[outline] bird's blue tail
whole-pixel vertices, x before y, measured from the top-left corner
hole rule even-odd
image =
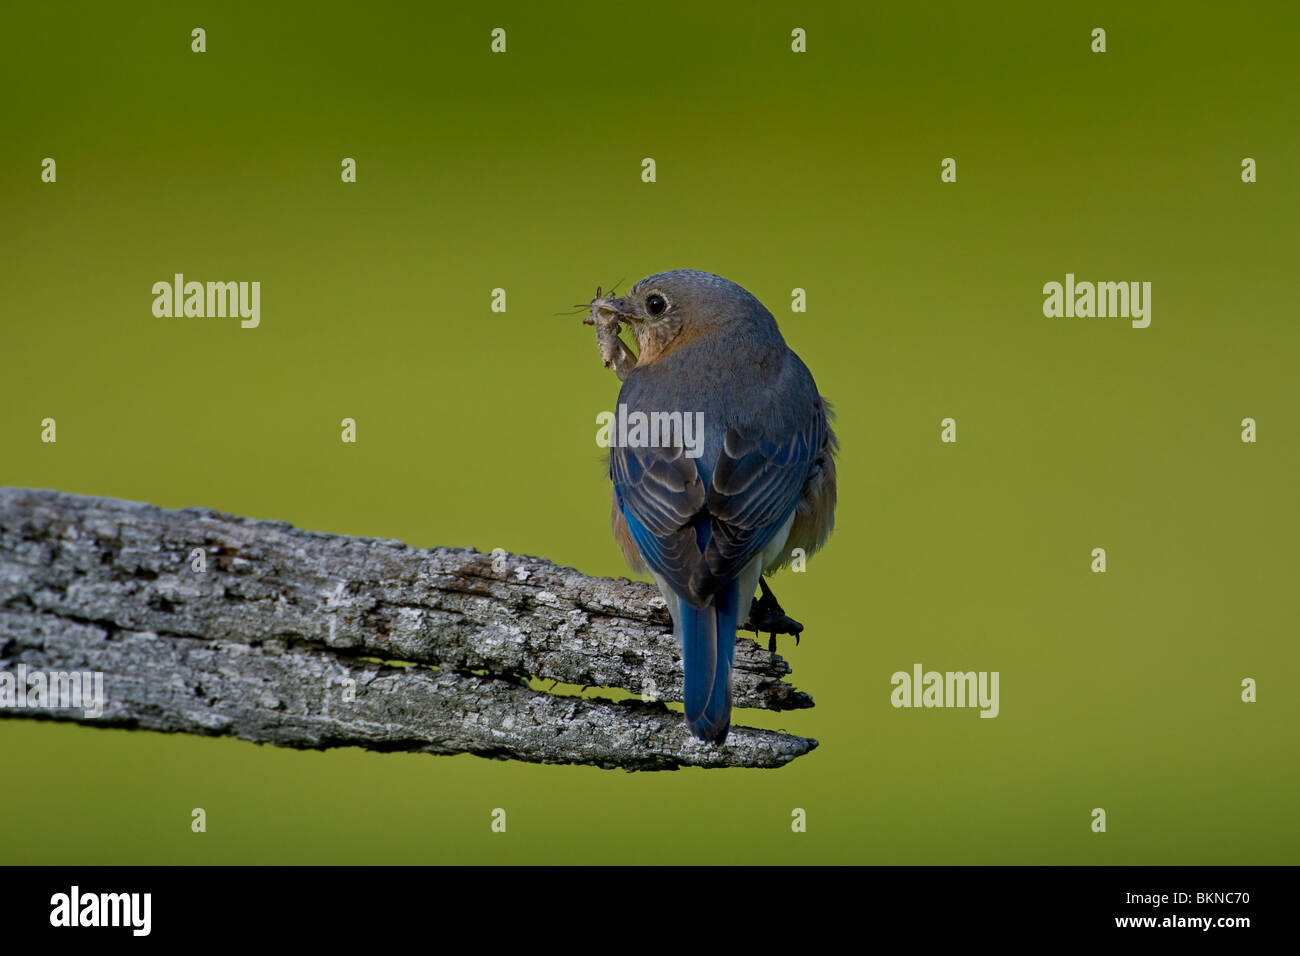
[[[730,680],[736,637],[739,583],[734,580],[716,594],[707,606],[697,609],[682,601],[680,605],[681,629],[685,674],[684,700],[686,717],[692,733],[698,738],[720,744],[725,741],[729,727],[732,702]]]

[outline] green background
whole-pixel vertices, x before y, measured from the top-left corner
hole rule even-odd
[[[608,491],[593,416],[613,406],[618,382],[599,365],[592,331],[563,311],[613,282],[681,266],[726,274],[765,301],[837,410],[842,447],[837,532],[804,574],[782,573],[774,586],[807,637],[783,650],[817,708],[783,715],[739,711],[737,722],[818,737],[821,749],[779,771],[622,772],[346,750],[302,753],[246,743],[21,720],[0,721],[2,862],[512,862],[1299,863],[1297,435],[1297,8],[1291,3],[768,4],[658,2],[615,9],[606,4],[5,4],[0,22],[0,482],[287,520],[307,529],[537,554],[601,575],[627,573],[608,529]],[[938,670],[1000,670],[1002,711],[892,709],[889,676],[918,662]],[[1041,286],[1071,271],[1080,279],[1152,281],[1152,322],[1043,318]],[[262,323],[153,317],[151,285],[179,271],[196,280],[260,280]],[[508,53],[489,53],[489,30],[507,28]],[[342,417],[358,420],[358,444],[339,442]],[[190,833],[190,808],[207,809],[208,833]],[[342,157],[358,160],[358,183],[340,183]],[[1108,573],[1089,572],[1092,548],[1107,548]],[[945,416],[958,420],[958,444],[938,441]],[[58,444],[39,442],[45,416],[58,419]],[[208,53],[189,52],[192,27],[206,28]],[[1259,161],[1258,184],[1240,182],[1244,156]],[[957,158],[958,183],[940,183],[942,158]],[[57,184],[39,182],[43,157],[58,160]],[[508,833],[490,832],[491,808],[507,809]],[[1239,440],[1245,416],[1260,423],[1257,445]],[[1089,52],[1095,26],[1108,29],[1108,53]],[[1108,833],[1090,832],[1092,807],[1107,809]],[[808,53],[789,51],[794,26],[808,30]],[[507,289],[508,313],[489,311],[492,288]],[[808,290],[808,313],[790,312],[792,288]],[[1258,703],[1240,702],[1242,678],[1258,680]],[[808,811],[807,833],[790,832],[793,807]],[[645,156],[657,159],[658,182],[640,182]]]

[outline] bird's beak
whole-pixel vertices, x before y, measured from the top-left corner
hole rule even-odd
[[[635,317],[626,312],[624,299],[599,295],[599,289],[598,294],[589,304],[589,315],[584,320],[584,324],[594,324],[598,317],[617,317],[620,321],[629,322],[635,321]]]

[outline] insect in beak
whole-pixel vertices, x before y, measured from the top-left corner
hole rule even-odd
[[[612,289],[610,295],[602,294],[602,289],[598,286],[594,297],[587,306],[588,314],[584,319],[584,324],[592,325],[596,323],[597,317],[616,317],[622,321],[628,318],[617,305],[619,300],[612,298]]]

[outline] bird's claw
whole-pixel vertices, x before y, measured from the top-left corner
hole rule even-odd
[[[803,625],[787,616],[765,581],[760,578],[759,582],[761,595],[751,606],[749,617],[743,628],[754,631],[756,635],[760,632],[769,632],[768,650],[772,653],[776,653],[776,634],[785,634],[794,636],[798,647]]]

